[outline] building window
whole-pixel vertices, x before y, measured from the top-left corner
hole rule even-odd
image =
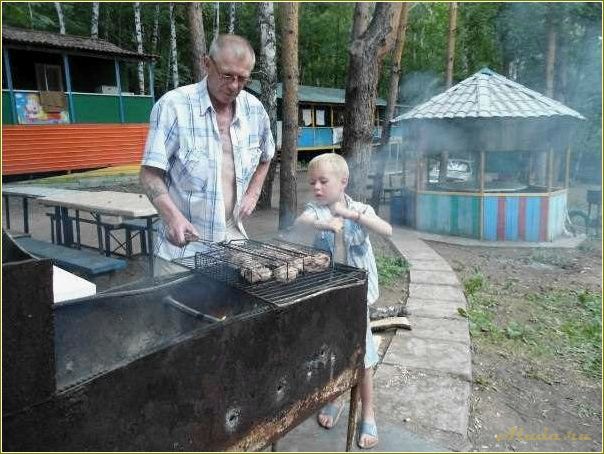
[[[62,79],[61,66],[41,63],[36,63],[35,67],[36,73],[37,89],[41,91],[63,91],[63,83]]]

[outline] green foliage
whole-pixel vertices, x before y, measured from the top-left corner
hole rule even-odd
[[[555,97],[584,115],[588,119],[577,135],[573,149],[577,151],[574,155],[584,166],[573,166],[574,171],[600,169],[601,141],[601,4],[597,2],[552,2],[548,3],[496,2],[459,3],[454,74],[454,81],[461,81],[485,66],[507,76],[512,72],[518,82],[540,92],[545,90],[545,64],[547,45],[547,23],[550,12],[557,34],[557,47]],[[348,61],[348,50],[354,3],[338,2],[329,3],[308,2],[300,4],[299,33],[299,71],[301,84],[344,88]],[[414,3],[410,12],[402,68],[399,102],[405,108],[410,108],[443,90],[443,84],[448,23],[448,3]],[[126,49],[135,50],[133,10],[131,2],[101,2],[98,36]],[[58,19],[52,2],[3,2],[3,18],[5,24],[40,30],[58,31]],[[160,36],[155,76],[155,91],[159,95],[172,88],[169,67],[169,18],[167,2],[161,2],[159,21]],[[187,10],[188,4],[174,3],[181,84],[192,83],[192,77]],[[62,2],[67,33],[86,36],[90,33],[91,2]],[[236,16],[236,32],[248,38],[257,52],[259,48],[259,34],[256,17],[257,2],[238,2]],[[151,41],[156,3],[142,3],[141,8],[145,52],[152,52]],[[204,27],[207,43],[213,36],[217,2],[203,2]],[[388,54],[380,71],[379,95],[386,97],[392,59]],[[224,33],[228,24],[228,3],[220,3],[220,31]],[[282,39],[279,35],[279,4],[275,2],[278,54]],[[129,69],[129,77],[135,78],[134,69]]]
[[[542,360],[575,363],[586,376],[597,378],[601,377],[601,356],[602,334],[601,295],[585,291],[559,291],[527,294],[520,309],[517,304],[510,309],[506,301],[498,301],[498,295],[490,295],[484,287],[468,297],[469,306],[466,314],[470,324],[470,332],[475,341],[487,343],[508,355],[515,355],[523,358],[531,364],[539,364]]]
[[[481,290],[486,284],[486,279],[484,275],[480,271],[476,270],[476,272],[471,276],[465,279],[463,283],[466,296],[474,295],[477,291]]]
[[[377,265],[379,284],[386,286],[392,286],[403,274],[409,270],[409,264],[401,257],[382,256],[378,255],[376,258],[376,265]]]

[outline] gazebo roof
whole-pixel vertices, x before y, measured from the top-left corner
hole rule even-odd
[[[393,123],[405,120],[481,118],[517,118],[559,117],[564,116],[584,120],[582,115],[559,102],[506,78],[487,68],[483,68],[475,74],[445,91],[392,120]]]
[[[151,54],[139,54],[136,52],[120,48],[114,44],[104,40],[72,35],[63,35],[58,33],[36,30],[29,30],[2,25],[2,41],[3,45],[19,45],[34,49],[52,49],[69,50],[77,52],[84,52],[99,55],[108,55],[131,59],[153,59],[158,57]]]

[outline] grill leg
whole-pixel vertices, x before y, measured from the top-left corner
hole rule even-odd
[[[352,447],[353,441],[355,439],[356,431],[356,423],[358,408],[358,384],[356,384],[351,388],[350,399],[350,406],[349,413],[347,434],[346,447],[346,452],[350,452]]]

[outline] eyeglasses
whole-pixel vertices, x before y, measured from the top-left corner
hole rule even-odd
[[[245,86],[251,81],[251,77],[246,77],[235,75],[222,73],[219,68],[213,57],[209,56],[209,58],[215,66],[217,74],[218,74],[221,80],[225,84],[230,84],[235,80],[239,86]]]

